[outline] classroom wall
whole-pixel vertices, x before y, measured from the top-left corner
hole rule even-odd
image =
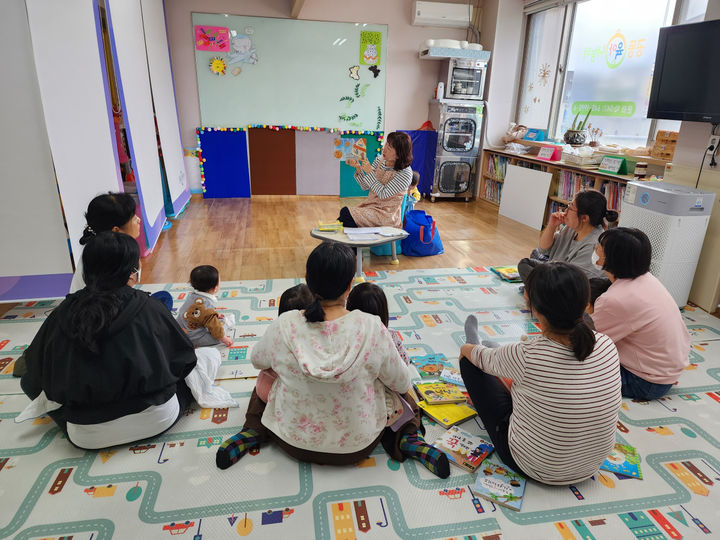
[[[688,300],[711,312],[717,310],[720,299],[720,170],[708,168],[708,160],[706,158],[698,189],[716,192],[716,199]],[[711,127],[710,123],[690,122],[682,122],[671,169],[665,176],[665,181],[694,187],[697,180],[700,163],[708,143]],[[713,20],[720,19],[720,0],[709,0],[705,20]]]
[[[440,77],[440,62],[424,60],[420,61],[417,54],[421,43],[430,38],[466,39],[466,29],[411,26],[413,4],[412,0],[368,0],[353,3],[334,0],[306,0],[298,19],[347,22],[369,22],[388,25],[387,81],[385,131],[418,128],[428,118],[428,102]],[[195,146],[195,128],[200,125],[199,103],[192,31],[191,12],[223,13],[241,15],[289,18],[292,1],[287,0],[186,0],[173,0],[164,2],[183,146]],[[503,0],[513,2],[521,0]]]

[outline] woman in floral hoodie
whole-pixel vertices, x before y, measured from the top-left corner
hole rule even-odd
[[[378,317],[358,310],[350,312],[345,309],[345,302],[352,286],[355,268],[354,251],[342,244],[322,243],[312,251],[306,264],[306,281],[315,298],[310,307],[303,312],[295,310],[284,313],[276,320],[253,350],[251,362],[258,369],[272,369],[278,374],[265,404],[253,391],[242,431],[225,442],[217,452],[217,466],[224,470],[237,461],[250,449],[269,439],[273,440],[287,453],[298,460],[329,465],[343,465],[355,463],[368,457],[379,441],[393,458],[402,461],[408,457],[416,458],[433,473],[445,479],[450,473],[446,455],[425,442],[417,430],[422,429],[418,408],[410,394],[411,382],[409,373],[387,329]],[[388,414],[385,396],[386,389],[401,394],[415,415],[396,431],[388,426]]]

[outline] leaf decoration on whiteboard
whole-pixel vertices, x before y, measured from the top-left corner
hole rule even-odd
[[[346,103],[347,108],[350,108],[352,104],[353,104],[355,100],[350,96],[344,96],[339,99],[340,103],[341,102],[345,101]]]
[[[358,65],[354,65],[349,68],[349,77],[353,79],[354,80],[359,80],[359,67]]]

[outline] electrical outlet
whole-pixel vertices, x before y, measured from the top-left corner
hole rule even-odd
[[[711,135],[709,139],[709,142],[707,148],[707,153],[714,153],[717,149],[720,142],[720,135]]]

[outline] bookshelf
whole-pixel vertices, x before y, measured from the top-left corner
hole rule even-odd
[[[633,179],[633,175],[614,175],[558,161],[540,160],[532,154],[516,154],[502,150],[493,150],[483,149],[479,198],[499,206],[502,193],[502,189],[508,165],[520,166],[551,173],[553,175],[549,190],[543,223],[546,223],[550,213],[567,207],[576,193],[582,189],[595,189],[602,192],[608,200],[608,208],[620,212],[622,199],[627,181]],[[633,167],[633,163],[629,161],[629,168]]]

